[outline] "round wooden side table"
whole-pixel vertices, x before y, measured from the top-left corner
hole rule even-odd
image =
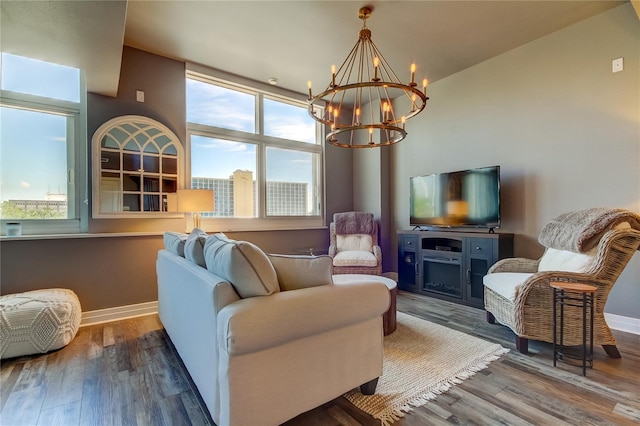
[[[594,295],[597,290],[595,286],[577,283],[551,281],[550,285],[553,289],[553,325],[554,329],[553,346],[553,364],[555,368],[557,360],[573,364],[567,360],[581,360],[582,370],[582,375],[586,377],[586,367],[593,368],[593,334],[594,312]],[[582,349],[579,356],[573,353],[568,352],[567,347],[564,346],[564,306],[570,306],[582,308]],[[589,317],[589,349],[587,352],[587,316]],[[559,342],[557,341],[558,327],[558,319],[557,306],[560,305],[559,323]],[[589,309],[589,315],[586,314]]]

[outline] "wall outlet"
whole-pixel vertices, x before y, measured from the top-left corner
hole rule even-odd
[[[615,73],[623,70],[623,57],[612,60],[612,72]]]
[[[144,91],[138,90],[136,92],[136,100],[139,102],[144,102]]]

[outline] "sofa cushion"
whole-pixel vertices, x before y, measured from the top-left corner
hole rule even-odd
[[[333,261],[333,266],[360,266],[375,267],[378,263],[377,259],[373,253],[365,251],[356,250],[352,251],[343,251],[339,252],[334,256]]]
[[[166,249],[172,253],[185,258],[184,248],[186,240],[188,237],[188,235],[184,233],[170,232],[165,232],[163,235],[163,242]]]
[[[518,286],[522,284],[533,274],[529,273],[499,272],[501,273],[494,273],[488,274],[483,277],[483,282],[484,286],[499,294],[510,301],[514,302],[517,295]]]
[[[207,237],[204,248],[204,255],[207,269],[231,283],[239,295],[244,298],[270,295],[279,291],[278,279],[274,268],[266,254],[259,248],[250,242],[230,240],[222,232]]]
[[[539,263],[538,270],[539,272],[548,271],[561,271],[582,273],[588,271],[593,264],[597,250],[597,247],[586,253],[577,253],[565,250],[561,250],[552,248],[547,248]]]
[[[185,258],[198,265],[206,268],[206,263],[204,257],[204,246],[206,239],[208,235],[202,230],[198,228],[194,228],[189,235],[186,241],[184,246],[184,250]]]
[[[355,250],[372,252],[372,236],[367,234],[352,234],[348,235],[336,235],[336,245],[338,252],[343,251],[350,251]]]
[[[332,258],[328,256],[293,256],[268,254],[268,256],[275,269],[279,283],[280,290],[284,291],[332,284],[332,277],[333,271]]]

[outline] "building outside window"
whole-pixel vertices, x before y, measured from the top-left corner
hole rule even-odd
[[[203,220],[211,220],[219,224],[218,229],[281,229],[323,226],[323,140],[321,127],[308,114],[306,101],[224,81],[200,72],[189,71],[186,78],[188,149],[190,176],[187,180],[193,189],[210,189],[214,191],[215,211],[202,213]]]
[[[0,217],[4,229],[7,222],[19,222],[24,234],[71,232],[86,231],[87,217],[85,199],[86,168],[84,161],[86,149],[82,131],[85,127],[80,119],[84,95],[82,76],[78,69],[9,54],[2,52],[2,62],[0,110]]]

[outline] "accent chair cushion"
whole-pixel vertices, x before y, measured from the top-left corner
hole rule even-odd
[[[338,252],[343,251],[352,251],[352,250],[373,252],[372,236],[368,234],[354,234],[342,235],[338,234],[336,237],[336,246]]]
[[[181,257],[185,257],[184,248],[188,235],[184,233],[170,232],[165,232],[163,235],[163,239],[164,247],[169,251]]]
[[[514,302],[518,292],[518,287],[526,281],[533,274],[528,273],[500,272],[498,273],[494,273],[488,274],[483,277],[483,282],[484,286],[507,299]]]
[[[258,296],[266,296],[280,291],[278,280],[275,269],[266,254],[259,248],[250,242],[231,240],[222,233],[218,233],[207,237],[204,248],[204,255],[207,269],[232,284],[239,296],[243,298]]]
[[[204,245],[208,235],[202,230],[198,228],[194,228],[189,235],[185,243],[184,248],[184,257],[194,263],[202,267],[206,267],[206,264],[204,256]]]
[[[334,256],[333,261],[333,266],[361,266],[374,267],[378,265],[378,261],[374,254],[371,252],[359,250],[355,250],[351,251],[340,251]]]
[[[333,284],[332,277],[333,271],[332,258],[329,256],[299,256],[279,255],[269,254],[268,256],[275,269],[281,291],[294,290],[324,285],[329,285]]]

